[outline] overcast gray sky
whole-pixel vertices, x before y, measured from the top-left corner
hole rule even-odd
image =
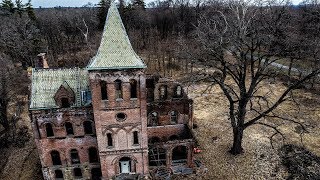
[[[58,6],[67,7],[80,7],[88,3],[89,2],[93,4],[96,4],[100,1],[98,0],[31,0],[31,2],[34,8],[38,8],[39,6],[44,7],[54,7]],[[293,4],[298,4],[303,0],[292,0],[293,2]],[[145,0],[145,3],[148,4],[148,3],[154,1],[152,0]],[[24,0],[22,1],[26,2],[29,0]]]

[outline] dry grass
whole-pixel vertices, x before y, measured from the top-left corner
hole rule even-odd
[[[281,132],[285,134],[286,139],[283,142],[281,137],[277,136],[274,142],[275,147],[274,150],[271,146],[269,137],[274,133],[272,129],[256,125],[245,130],[243,145],[245,152],[235,157],[227,152],[231,148],[232,142],[232,132],[228,117],[228,103],[220,89],[216,86],[207,94],[201,95],[207,84],[203,84],[194,85],[188,89],[190,97],[194,98],[194,112],[195,122],[199,127],[194,130],[196,138],[204,152],[195,156],[203,162],[209,171],[204,175],[196,175],[187,178],[190,179],[285,179],[288,175],[286,170],[281,164],[277,149],[283,145],[292,143],[299,145],[303,145],[312,152],[320,157],[320,97],[316,95],[299,90],[295,92],[296,100],[300,104],[299,108],[292,102],[286,102],[280,106],[277,112],[283,116],[302,122],[307,126],[309,133],[305,133],[300,136],[297,124],[285,122],[275,119],[268,119],[273,123],[279,125]],[[279,82],[272,84],[265,82],[262,85],[267,88],[273,88],[276,95],[280,93],[285,87]],[[262,92],[267,89],[262,88]],[[217,136],[217,140],[212,139]]]

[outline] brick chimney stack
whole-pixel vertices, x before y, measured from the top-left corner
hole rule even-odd
[[[37,55],[38,59],[38,60],[37,68],[42,68],[46,69],[49,68],[48,61],[47,63],[46,53],[41,53]]]

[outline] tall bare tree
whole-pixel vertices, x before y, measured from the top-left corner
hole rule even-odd
[[[229,104],[229,117],[233,132],[233,144],[230,152],[235,155],[243,152],[242,143],[244,131],[253,125],[259,124],[274,129],[276,134],[281,133],[276,126],[268,121],[268,118],[276,118],[298,124],[304,128],[302,124],[292,119],[288,119],[275,114],[274,111],[282,103],[290,99],[292,90],[296,89],[304,82],[320,73],[320,69],[315,69],[301,77],[295,77],[296,81],[291,84],[278,96],[273,93],[271,88],[266,94],[259,92],[263,81],[267,81],[272,80],[278,76],[283,75],[283,66],[277,63],[283,56],[281,44],[284,39],[284,32],[288,27],[287,8],[286,4],[276,3],[274,1],[261,4],[261,1],[252,2],[254,1],[235,0],[233,1],[221,1],[219,6],[212,7],[203,15],[195,32],[196,43],[189,43],[187,58],[192,59],[199,64],[209,68],[215,69],[215,73],[208,73],[208,71],[201,73],[197,72],[199,76],[193,76],[194,80],[205,80],[212,82],[210,86],[218,85],[227,99]]]

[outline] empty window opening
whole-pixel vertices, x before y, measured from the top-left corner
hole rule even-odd
[[[64,108],[69,108],[70,107],[70,103],[68,98],[61,98],[61,107]]]
[[[177,98],[182,97],[182,88],[179,84],[176,88],[175,93],[175,95]]]
[[[102,176],[102,173],[100,168],[92,168],[91,171],[92,180],[100,180]]]
[[[149,166],[165,166],[166,164],[166,150],[161,148],[150,148],[149,151]]]
[[[131,94],[130,98],[137,98],[137,81],[133,79],[131,79],[130,82],[130,96]]]
[[[74,171],[74,177],[77,178],[82,178],[82,170],[79,168],[74,168],[73,173]]]
[[[124,121],[126,118],[126,114],[124,113],[117,113],[116,115],[116,119],[119,121]]]
[[[46,129],[46,136],[49,137],[53,137],[54,135],[53,129],[51,124],[49,123],[48,123],[45,125]]]
[[[108,99],[107,90],[107,83],[105,81],[101,81],[100,83],[101,93],[101,99],[103,100],[107,100]]]
[[[73,127],[72,123],[68,122],[66,122],[65,125],[65,127],[67,135],[74,135]]]
[[[89,161],[90,163],[94,163],[99,162],[98,152],[96,148],[94,147],[90,147],[88,151],[89,151]]]
[[[78,153],[79,152],[75,149],[72,149],[70,152],[71,159],[71,163],[74,164],[80,164],[80,159]]]
[[[90,121],[84,121],[83,124],[84,128],[84,132],[86,135],[90,135],[93,134],[93,129],[92,122]]]
[[[146,82],[146,88],[153,88],[154,90],[155,86],[154,79],[147,79]]]
[[[173,124],[177,124],[178,122],[178,115],[177,111],[171,111],[170,114],[171,123]]]
[[[158,119],[158,113],[157,112],[153,112],[152,114],[151,112],[149,125],[152,126],[157,126],[158,125],[158,121],[159,117]]]
[[[122,81],[121,80],[117,80],[116,79],[115,84],[116,98],[118,99],[122,99]]]
[[[160,138],[155,136],[153,138],[152,136],[149,140],[149,143],[153,143],[151,144],[156,143],[160,142]]]
[[[55,165],[61,165],[61,161],[59,152],[54,150],[54,151],[51,152],[52,164]]]
[[[107,143],[109,147],[113,146],[112,138],[112,134],[110,133],[108,133],[107,136],[107,140],[108,142]]]
[[[187,162],[187,158],[188,154],[186,146],[178,146],[174,148],[172,152],[172,161],[173,165],[175,163],[185,163]]]
[[[164,85],[160,87],[160,99],[167,99],[167,86]]]
[[[170,142],[171,141],[178,140],[180,138],[176,135],[173,135],[169,137]]]
[[[61,170],[55,170],[55,178],[58,179],[63,179],[63,174]]]
[[[138,131],[134,131],[133,134],[133,144],[139,144]]]

